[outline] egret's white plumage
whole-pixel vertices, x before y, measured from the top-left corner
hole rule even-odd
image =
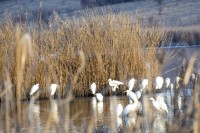
[[[161,110],[167,113],[168,113],[168,108],[165,102],[160,102],[160,106]]]
[[[96,84],[94,83],[92,83],[90,87],[90,89],[93,95],[96,93]]]
[[[112,89],[113,92],[117,90],[115,89],[119,89],[119,85],[123,85],[125,83],[115,80],[110,79],[108,80],[110,87],[111,85]]]
[[[191,75],[191,79],[194,80],[195,80],[196,76],[194,73]]]
[[[134,78],[131,78],[128,82],[128,89],[131,90],[133,89],[136,81]]]
[[[171,91],[173,91],[174,86],[171,82],[170,87]]]
[[[137,111],[138,109],[138,102],[133,102],[135,103],[129,104],[123,109],[122,113],[123,117],[128,115],[130,113],[134,111]]]
[[[56,84],[51,84],[50,88],[51,92],[51,96],[53,96],[55,93],[58,85]]]
[[[147,87],[148,83],[148,79],[143,79],[140,86],[141,88],[139,89],[143,90]]]
[[[123,109],[123,106],[120,104],[118,104],[116,108],[116,114],[118,118],[122,113]]]
[[[152,100],[152,103],[155,108],[159,111],[161,110],[160,107],[160,106],[159,102],[155,100],[155,99],[151,97],[150,100]]]
[[[179,85],[179,83],[182,78],[180,77],[176,77],[175,81],[177,85],[178,83]]]
[[[138,102],[138,101],[137,97],[135,93],[129,90],[124,91],[128,93],[127,94],[128,98],[132,100],[134,102]]]
[[[159,101],[157,101],[153,98],[151,96],[150,100],[152,100],[152,102],[153,106],[158,110],[156,111],[163,112],[163,111],[167,113],[168,113],[167,105],[163,102]]]
[[[162,77],[158,76],[158,78],[157,76],[154,83],[155,89],[161,89],[163,84],[163,82],[164,82]]]
[[[39,84],[34,84],[36,85],[33,85],[30,91],[30,95],[33,95],[39,88]]]
[[[138,100],[140,98],[142,94],[141,93],[140,91],[136,91],[135,94]]]
[[[166,78],[165,80],[166,88],[168,88],[170,84],[170,78]]]
[[[176,88],[180,87],[180,82],[182,78],[178,77],[175,78]]]
[[[95,94],[98,101],[99,102],[103,102],[103,95],[101,93],[97,93]]]

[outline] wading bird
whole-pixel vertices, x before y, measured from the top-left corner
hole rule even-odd
[[[122,112],[122,116],[125,117],[128,115],[129,115],[129,113],[133,112],[138,110],[139,106],[138,108],[138,102],[134,102],[134,103],[129,104],[124,108]]]
[[[127,97],[129,98],[129,103],[138,102],[138,101],[137,97],[135,93],[129,90],[124,91],[127,93]]]
[[[33,85],[31,89],[29,94],[32,95],[39,89],[39,84],[34,84],[36,85]]]
[[[157,76],[154,83],[155,89],[161,89],[163,84],[163,82],[164,82],[162,77],[158,76],[158,78]]]
[[[94,83],[92,83],[90,87],[90,89],[93,95],[96,93],[96,84]]]
[[[191,75],[191,79],[194,80],[196,79],[196,75],[194,73]]]
[[[101,93],[97,93],[95,94],[98,102],[103,102],[103,95]]]
[[[180,86],[180,81],[183,79],[179,77],[176,77],[175,82],[176,88],[179,88]]]
[[[152,100],[152,103],[156,110],[160,112],[164,112],[168,113],[168,109],[166,104],[165,103],[160,101],[157,101],[152,97],[149,99]]]
[[[108,81],[110,86],[112,87],[112,91],[115,92],[117,88],[118,89],[119,89],[119,85],[123,85],[125,83],[115,80],[109,79]]]
[[[118,118],[122,113],[123,111],[123,106],[120,104],[118,104],[116,108],[116,114]]]
[[[166,78],[165,80],[166,88],[168,88],[170,84],[170,78]]]
[[[134,87],[136,80],[133,78],[131,78],[128,82],[128,89],[132,91],[132,90]]]
[[[141,98],[142,93],[142,89],[141,89],[137,91],[136,90],[135,94],[138,100],[139,100],[140,96]]]
[[[148,79],[143,79],[141,83],[140,88],[142,91],[147,87],[148,83]]]
[[[55,93],[58,85],[56,84],[51,84],[50,88],[51,92],[50,94],[52,97]]]

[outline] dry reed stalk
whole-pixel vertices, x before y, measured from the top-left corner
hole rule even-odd
[[[6,118],[5,122],[6,120],[5,125],[6,129],[6,133],[9,133],[10,131],[10,120],[11,122],[9,112],[10,112],[13,106],[12,102],[14,102],[12,94],[12,85],[9,74],[6,68],[5,72],[6,74],[6,78],[4,82],[5,92],[6,90],[5,97],[5,106],[6,104],[5,112]],[[11,102],[11,106],[10,108],[10,104]]]
[[[200,110],[199,100],[200,92],[199,94],[200,90],[199,92],[200,83],[200,79],[199,81],[200,77],[200,69],[197,69],[197,73],[196,77],[197,75],[197,80],[195,81],[194,92],[194,98],[193,102],[194,102],[193,104],[194,108],[193,106],[194,110],[194,116],[193,131],[195,133],[199,133],[200,131],[200,121],[199,108]]]
[[[58,94],[62,97],[66,97],[65,88],[67,84],[66,77],[74,77],[78,71],[79,75],[74,79],[79,83],[75,84],[72,84],[73,90],[73,94],[76,96],[85,96],[90,94],[88,89],[91,82],[97,82],[98,90],[100,91],[107,86],[106,81],[110,78],[124,81],[131,77],[134,77],[139,80],[147,76],[147,69],[145,63],[146,62],[150,63],[151,68],[150,72],[152,76],[159,75],[161,68],[157,66],[161,65],[156,57],[156,47],[163,44],[166,36],[165,32],[158,27],[153,27],[153,28],[141,25],[139,21],[134,23],[133,24],[131,16],[124,13],[116,14],[109,13],[101,15],[91,14],[90,15],[72,19],[62,20],[57,16],[56,21],[51,21],[47,26],[42,23],[37,27],[30,27],[19,24],[20,29],[24,32],[29,31],[32,38],[31,38],[34,45],[35,52],[33,54],[34,58],[26,58],[26,61],[23,67],[24,70],[23,75],[23,91],[21,91],[22,99],[27,99],[29,90],[29,88],[34,84],[39,82],[41,90],[40,98],[47,98],[48,96],[44,88],[48,88],[46,82],[47,78],[49,78],[53,81],[61,85],[57,94]],[[13,53],[14,48],[7,49],[13,43],[15,43],[15,38],[11,33],[15,33],[14,26],[12,21],[6,25],[0,25],[0,28],[7,36],[0,34],[0,42],[4,42],[8,45],[1,45],[0,62],[3,64],[4,60],[1,60],[5,55],[1,54],[2,53],[9,54],[9,59],[12,63],[6,63],[11,73],[11,79],[14,84],[18,83],[16,80],[16,76],[20,76],[20,71],[15,70],[20,68],[20,64],[15,64],[13,60],[18,58]],[[83,51],[85,63],[83,70],[78,70],[82,60],[77,51]],[[56,82],[53,74],[58,78]],[[13,72],[19,73],[17,75]],[[18,85],[17,88],[21,88]]]
[[[16,46],[17,44],[16,49],[16,70],[17,86],[16,90],[17,105],[18,121],[19,125],[21,125],[21,108],[22,92],[21,88],[22,90],[23,78],[23,74],[24,70],[25,62],[27,55],[27,54],[32,55],[32,48],[31,39],[29,34],[24,34],[20,39],[21,32],[18,26],[16,28]]]

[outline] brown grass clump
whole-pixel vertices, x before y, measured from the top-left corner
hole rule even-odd
[[[159,61],[155,58],[156,54],[156,46],[163,44],[163,40],[165,40],[165,33],[160,28],[143,26],[138,22],[133,23],[132,19],[129,15],[122,13],[115,15],[110,13],[103,15],[88,15],[77,18],[65,20],[60,20],[59,17],[54,17],[57,18],[46,25],[40,21],[38,26],[28,26],[21,23],[19,25],[20,33],[17,33],[15,26],[11,19],[7,19],[7,23],[0,23],[0,71],[1,79],[4,79],[5,75],[3,68],[7,68],[10,73],[11,80],[13,84],[13,90],[17,87],[18,82],[17,77],[18,67],[19,67],[16,55],[16,38],[15,33],[20,34],[19,37],[25,33],[29,33],[31,37],[31,47],[33,51],[32,56],[26,56],[26,60],[23,69],[23,78],[21,78],[21,89],[22,99],[28,98],[28,93],[32,85],[36,83],[40,83],[40,98],[47,98],[49,95],[49,84],[47,81],[60,84],[57,94],[62,97],[66,97],[66,89],[68,84],[68,80],[72,81],[71,87],[75,96],[84,96],[90,94],[89,87],[92,82],[96,82],[98,91],[102,90],[107,85],[106,81],[110,78],[126,81],[131,77],[134,77],[139,80],[142,78],[147,77],[147,65],[152,76],[158,75],[160,71],[159,65]]]

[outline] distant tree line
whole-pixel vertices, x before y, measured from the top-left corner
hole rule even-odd
[[[139,1],[137,0],[81,0],[82,5],[85,6],[89,6],[93,5],[94,7],[94,5],[98,6],[102,6],[112,4],[122,3],[126,2]]]

